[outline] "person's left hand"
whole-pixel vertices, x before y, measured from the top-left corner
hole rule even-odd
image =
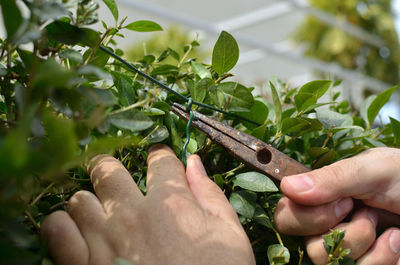
[[[174,264],[217,264],[248,265],[255,264],[252,248],[235,212],[218,186],[208,178],[199,157],[195,155],[189,157],[186,171],[171,149],[165,146],[158,145],[149,150],[147,184],[147,195],[143,196],[128,172],[119,161],[108,155],[97,156],[92,160],[89,169],[96,196],[88,191],[78,191],[68,202],[68,212],[59,211],[52,214],[42,223],[42,237],[48,240],[50,255],[58,265],[72,264],[77,265],[93,265],[114,264],[116,258],[122,258],[135,265]]]

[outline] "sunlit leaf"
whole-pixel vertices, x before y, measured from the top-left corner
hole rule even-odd
[[[279,244],[269,245],[267,252],[268,258],[270,264],[281,265],[283,265],[289,263],[290,259],[290,254],[289,250],[285,247]]]
[[[16,4],[15,0],[0,0],[1,7],[4,24],[6,29],[8,38],[11,40],[12,38],[18,30],[21,25],[23,21],[23,19],[20,11]]]
[[[46,27],[47,36],[50,38],[65,44],[72,45],[79,43],[85,36],[85,32],[81,29],[69,23],[62,21],[55,21],[46,26]]]
[[[400,122],[397,120],[391,117],[390,116],[391,125],[394,137],[394,143],[396,147],[400,147]]]
[[[117,4],[116,4],[115,0],[103,0],[103,1],[109,9],[111,12],[114,18],[116,23],[117,23],[119,15],[118,8]]]
[[[253,193],[246,191],[239,191],[231,194],[229,201],[233,207],[236,211],[238,213],[248,218],[252,218],[254,214],[255,210],[256,201],[257,197],[255,193]]]
[[[136,21],[129,24],[123,27],[132,31],[143,32],[162,31],[163,29],[160,25],[152,21],[144,20],[139,20],[141,21]]]
[[[275,116],[275,120],[276,126],[278,131],[280,131],[282,127],[282,108],[281,103],[278,92],[277,91],[273,83],[271,81],[270,84],[272,96],[274,107]]]
[[[317,101],[329,88],[332,82],[333,81],[327,80],[318,80],[316,81],[312,81],[302,86],[297,93],[294,98],[295,100],[295,104],[298,111],[303,111],[310,107],[311,106],[317,103]]]
[[[116,127],[129,130],[133,132],[141,131],[146,129],[153,125],[153,121],[147,116],[141,112],[135,109],[130,110],[110,115],[108,118],[111,124],[115,125]]]
[[[239,48],[237,43],[233,36],[226,31],[222,31],[213,49],[212,60],[212,66],[216,73],[221,74],[225,73],[232,69],[236,64],[238,60],[239,56]]]
[[[245,172],[247,173],[242,173],[235,176],[232,180],[235,186],[238,186],[245,189],[257,192],[274,192],[278,191],[278,189],[272,180],[265,175],[257,172]]]
[[[191,61],[191,66],[194,73],[198,75],[201,79],[207,78],[212,79],[212,77],[211,73],[205,66],[194,61]]]
[[[368,122],[371,126],[379,112],[384,105],[388,102],[391,97],[393,93],[397,88],[397,85],[393,87],[388,89],[384,91],[377,95],[377,97],[373,100],[368,108],[367,112],[368,118]]]

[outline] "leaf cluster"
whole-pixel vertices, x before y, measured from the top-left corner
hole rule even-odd
[[[126,166],[141,190],[145,194],[147,145],[158,143],[169,144],[179,157],[186,138],[185,129],[186,123],[171,112],[169,102],[181,102],[181,98],[166,91],[135,73],[100,49],[100,44],[119,56],[124,56],[124,52],[118,48],[118,39],[133,30],[139,32],[163,30],[156,22],[142,20],[127,22],[128,18],[120,18],[115,0],[103,0],[116,20],[113,26],[101,21],[103,29],[95,30],[90,26],[98,21],[98,4],[92,0],[58,1],[27,0],[22,3],[30,11],[27,17],[23,16],[15,0],[1,0],[1,5],[7,38],[0,40],[0,224],[0,262],[8,264],[37,264],[48,261],[45,246],[40,245],[37,234],[44,218],[53,211],[64,208],[67,201],[77,191],[83,189],[92,190],[84,165],[92,156],[104,152],[114,154]],[[400,146],[400,122],[392,118],[390,124],[383,125],[376,121],[379,111],[397,88],[392,88],[366,100],[360,113],[351,110],[347,101],[336,102],[340,94],[334,90],[339,82],[319,80],[294,88],[274,76],[262,87],[248,87],[229,79],[239,56],[239,48],[233,36],[223,30],[214,46],[211,65],[189,56],[199,45],[196,39],[177,49],[167,48],[161,52],[149,51],[132,64],[140,70],[162,82],[178,93],[199,102],[211,105],[254,121],[257,125],[232,116],[224,115],[195,105],[196,110],[267,142],[305,165],[316,168],[356,154],[372,146]],[[198,131],[192,128],[187,152],[201,155],[210,177],[220,186],[239,215],[242,223],[252,242],[258,263],[284,264],[306,260],[302,253],[302,242],[299,238],[282,236],[275,230],[272,216],[281,194],[278,187],[265,175],[251,171]],[[256,97],[255,90],[261,91]]]

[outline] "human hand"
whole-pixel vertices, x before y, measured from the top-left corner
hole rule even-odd
[[[283,233],[294,235],[303,235],[308,236],[305,241],[308,254],[315,264],[326,264],[327,256],[323,246],[323,240],[321,234],[325,234],[330,228],[346,230],[343,247],[352,249],[349,257],[357,260],[357,265],[378,264],[387,265],[399,263],[400,251],[400,229],[392,227],[388,229],[376,239],[376,227],[378,223],[383,228],[400,224],[400,149],[388,148],[375,148],[367,151],[359,155],[307,173],[283,178],[281,188],[285,196],[278,203],[274,217],[277,229]],[[354,213],[350,222],[340,223],[350,212],[353,208],[353,199],[361,200],[364,205]]]
[[[147,195],[143,196],[128,172],[119,161],[108,155],[94,157],[88,168],[96,195],[86,191],[80,191],[73,195],[68,204],[68,212],[60,211],[51,214],[42,225],[42,237],[48,240],[50,255],[58,265],[72,264],[79,265],[91,265],[114,264],[116,258],[123,258],[135,265],[158,264],[235,264],[239,265],[255,264],[252,248],[235,212],[218,186],[208,178],[199,157],[195,155],[188,157],[186,173],[181,162],[177,159],[172,150],[165,146],[159,145],[150,149],[148,158]]]

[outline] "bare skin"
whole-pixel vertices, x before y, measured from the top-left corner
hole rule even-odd
[[[49,241],[50,254],[58,265],[71,264],[83,265],[96,264],[113,264],[116,257],[123,258],[136,265],[151,264],[255,264],[250,244],[234,211],[222,192],[207,176],[198,156],[189,157],[186,171],[170,149],[164,146],[156,146],[150,152],[148,162],[149,166],[147,182],[148,194],[143,196],[124,167],[115,159],[109,156],[97,156],[92,162],[89,168],[96,195],[88,192],[79,192],[72,197],[68,205],[68,212],[56,212],[49,216],[42,225],[42,236]],[[351,258],[357,259],[357,265],[381,265],[400,264],[400,229],[392,226],[400,224],[400,150],[391,148],[376,148],[360,155],[302,175],[286,177],[282,180],[281,189],[286,196],[279,201],[274,217],[278,230],[285,234],[306,235],[307,252],[315,264],[325,264],[327,254],[323,248],[321,235],[333,228],[346,229],[344,248],[352,248]],[[346,223],[341,221],[353,210],[354,198],[364,202]],[[386,230],[376,238],[376,228]]]
[[[57,265],[71,264],[80,265],[106,265],[114,264],[116,258],[122,258],[136,265],[175,264],[230,264],[234,265],[255,264],[252,248],[235,212],[218,186],[208,178],[199,157],[194,155],[189,157],[186,172],[182,164],[168,147],[159,145],[149,150],[147,184],[147,195],[143,196],[128,172],[119,161],[108,155],[95,156],[88,168],[96,195],[86,191],[81,191],[75,194],[68,203],[67,212],[59,211],[52,214],[42,224],[42,237],[48,240],[50,254]]]
[[[352,250],[350,257],[356,259],[358,265],[383,265],[400,264],[400,229],[393,227],[400,224],[400,149],[388,148],[375,148],[349,159],[343,160],[326,167],[304,174],[286,177],[281,181],[281,189],[286,196],[279,201],[274,217],[278,230],[286,234],[307,236],[306,241],[307,252],[315,264],[325,264],[327,255],[323,247],[321,235],[327,232],[331,228],[340,228],[346,230],[346,235],[344,239],[344,247]],[[341,222],[352,210],[355,199],[362,201],[361,205],[354,213],[349,222]],[[385,230],[380,236],[376,238],[376,230]]]

